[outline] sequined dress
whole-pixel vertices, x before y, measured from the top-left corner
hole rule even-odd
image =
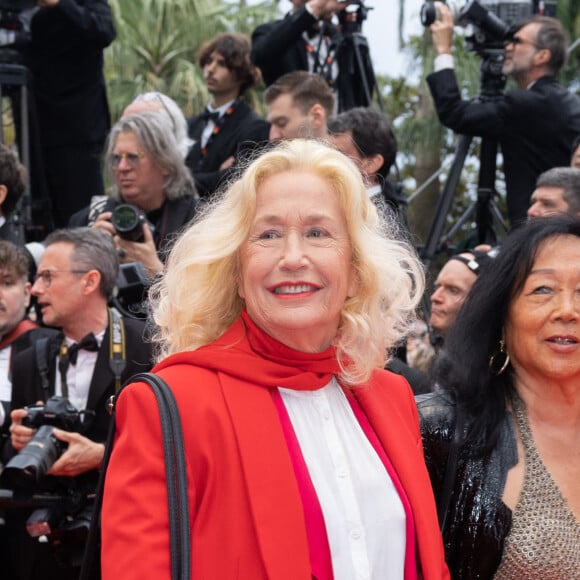
[[[513,513],[511,529],[505,541],[503,556],[499,567],[494,577],[497,580],[538,578],[544,580],[580,580],[580,526],[575,517],[537,452],[531,431],[525,405],[519,398],[514,397],[513,406],[525,456],[525,470],[524,481],[519,500]]]

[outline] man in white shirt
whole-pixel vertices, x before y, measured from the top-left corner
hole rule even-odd
[[[108,400],[131,375],[151,368],[151,345],[144,338],[145,321],[121,317],[115,310],[108,308],[108,301],[116,283],[118,272],[118,256],[111,237],[95,228],[76,228],[55,231],[46,239],[46,249],[40,260],[31,293],[36,297],[45,324],[63,330],[44,342],[38,341],[14,357],[12,366],[11,443],[14,455],[22,452],[36,431],[22,424],[29,411],[24,407],[44,402],[55,395],[65,398],[83,413],[80,433],[55,428],[51,434],[66,445],[66,449],[52,465],[48,465],[47,477],[39,477],[37,491],[56,489],[64,495],[71,489],[82,492],[88,498],[95,488],[103,455],[110,419],[106,406]],[[51,550],[53,538],[65,550],[68,544],[64,537],[67,520],[53,522],[58,532],[47,544],[27,536],[25,525],[27,515],[9,512],[7,518],[12,546],[9,551],[10,565],[18,578],[77,578],[79,570],[75,562],[68,560],[63,568]],[[69,519],[74,523],[78,514],[74,511]]]
[[[246,91],[257,85],[261,80],[260,70],[250,61],[250,40],[246,35],[235,33],[223,33],[212,38],[202,45],[197,58],[210,99],[206,109],[201,113],[188,119],[189,137],[194,141],[185,162],[192,172],[198,192],[202,197],[209,197],[218,189],[221,182],[229,177],[241,147],[246,147],[266,141],[268,137],[268,123],[256,113],[242,97]]]

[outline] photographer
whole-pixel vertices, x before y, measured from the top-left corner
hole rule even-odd
[[[96,229],[79,228],[54,231],[46,240],[47,247],[41,259],[32,292],[37,297],[45,324],[62,329],[43,344],[39,341],[14,357],[12,368],[11,442],[14,452],[21,452],[34,434],[34,429],[22,425],[29,412],[25,408],[56,395],[66,398],[77,409],[85,412],[82,419],[82,432],[69,432],[62,429],[53,429],[53,437],[69,446],[47,471],[49,477],[42,478],[35,492],[48,489],[64,493],[70,489],[94,490],[103,453],[109,423],[106,402],[127,378],[151,367],[151,345],[144,341],[144,322],[132,319],[123,319],[106,305],[118,277],[118,260],[111,238]],[[10,548],[14,578],[31,579],[62,579],[76,578],[78,572],[73,561],[60,563],[47,543],[40,543],[26,534],[25,525],[28,514],[20,510],[7,510],[10,541],[14,543]],[[64,519],[56,524],[58,533],[49,539],[51,544],[60,543],[63,551],[68,550]]]
[[[68,226],[74,227],[88,225],[106,232],[113,238],[122,262],[141,262],[151,278],[162,271],[165,252],[179,230],[193,218],[199,201],[191,175],[184,161],[170,124],[158,113],[143,113],[124,117],[117,122],[110,132],[106,155],[107,166],[113,179],[112,196],[104,205],[96,208],[88,207],[72,216]],[[111,221],[114,210],[121,204],[130,204],[143,213],[148,224],[139,225],[140,239],[136,241],[122,236]]]
[[[463,101],[454,72],[451,51],[454,20],[449,8],[437,2],[439,17],[430,27],[436,52],[435,72],[427,78],[440,121],[447,127],[458,133],[497,139],[501,145],[504,162],[509,220],[513,226],[525,220],[530,197],[539,174],[554,166],[563,166],[569,164],[571,147],[574,138],[580,131],[580,99],[561,86],[555,77],[565,62],[567,43],[565,32],[557,20],[543,16],[532,16],[514,32],[505,45],[505,60],[503,64],[503,74],[511,76],[519,87],[490,100]]]
[[[278,78],[284,74],[298,70],[313,72],[322,75],[331,85],[335,82],[339,74],[334,52],[335,47],[333,41],[338,32],[336,25],[331,20],[333,15],[347,7],[350,3],[337,0],[292,0],[293,10],[283,19],[261,25],[255,29],[252,35],[252,44],[251,59],[261,70],[265,82],[268,87]]]

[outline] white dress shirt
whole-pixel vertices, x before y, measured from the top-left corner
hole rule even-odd
[[[67,371],[66,383],[68,390],[68,400],[75,406],[77,410],[85,410],[86,408],[90,386],[99,352],[94,351],[78,350],[76,365],[69,364]],[[61,381],[60,372],[58,366],[59,358],[57,355],[56,362],[55,389],[55,394],[62,396]],[[99,347],[101,347],[105,332],[104,330],[95,336]],[[76,342],[66,336],[67,348]]]
[[[278,388],[298,441],[322,510],[328,537],[335,580],[394,579],[401,580],[404,576],[405,548],[406,541],[404,508],[388,472],[363,431],[346,397],[335,379],[326,386],[313,392]]]

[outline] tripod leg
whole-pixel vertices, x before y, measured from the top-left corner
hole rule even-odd
[[[447,179],[438,202],[434,220],[422,254],[423,263],[428,267],[439,248],[439,245],[447,217],[450,211],[452,202],[472,139],[472,137],[465,135],[461,135],[458,144],[453,162]]]
[[[481,147],[480,168],[478,186],[477,213],[477,221],[478,239],[479,243],[495,244],[497,240],[493,229],[492,220],[491,204],[496,193],[495,188],[496,157],[497,153],[497,141],[486,138],[482,138]]]

